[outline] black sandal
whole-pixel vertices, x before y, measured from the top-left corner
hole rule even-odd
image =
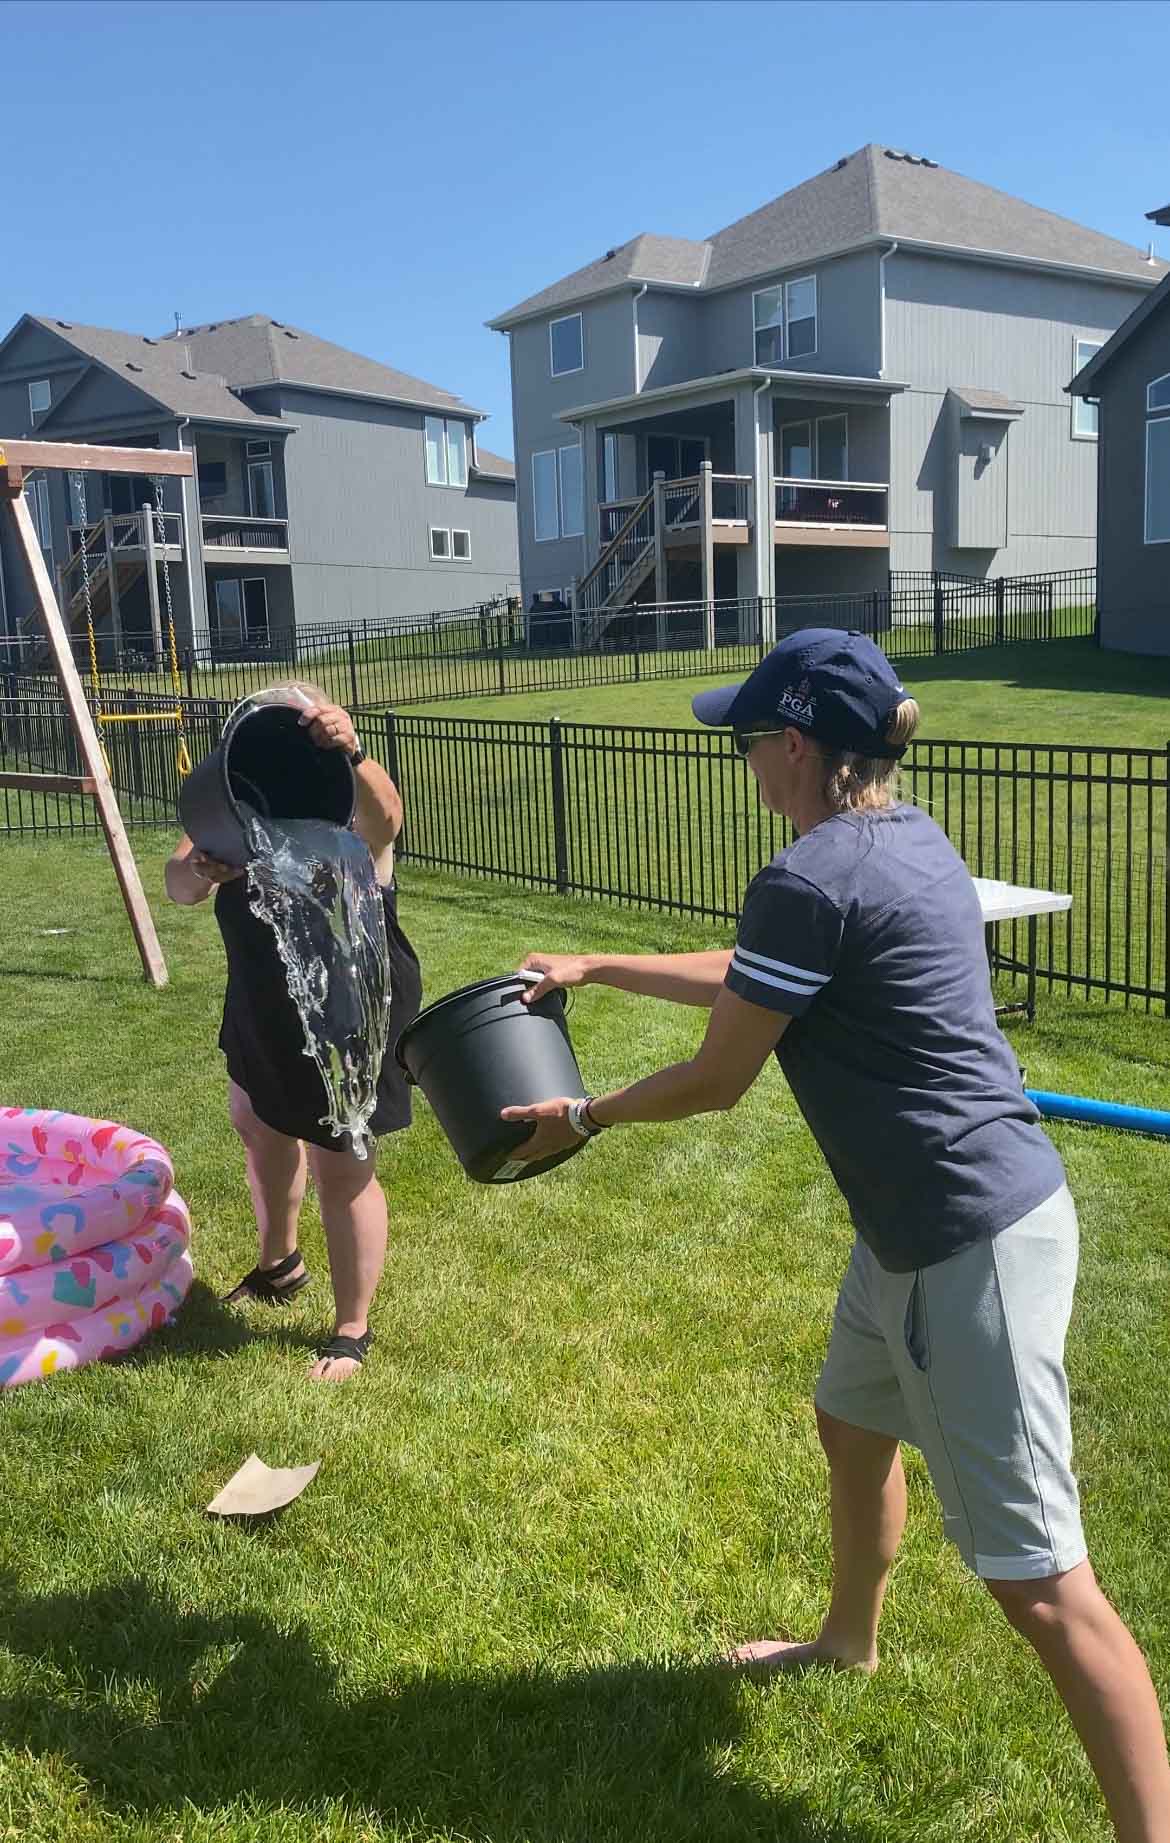
[[[330,1359],[345,1358],[355,1361],[360,1367],[368,1353],[373,1341],[373,1332],[369,1329],[358,1337],[335,1334],[317,1349],[316,1354],[319,1359]]]
[[[302,1260],[300,1249],[295,1250],[274,1266],[266,1268],[255,1267],[219,1302],[231,1305],[244,1297],[272,1305],[282,1304],[292,1299],[310,1283],[310,1276],[307,1270],[293,1278],[286,1278]]]

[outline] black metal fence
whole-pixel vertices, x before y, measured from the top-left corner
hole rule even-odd
[[[774,639],[808,624],[856,629],[872,635],[898,663],[983,647],[1090,635],[1096,618],[1094,570],[986,580],[896,572],[888,589],[855,595],[760,598],[644,605],[578,619],[559,609],[524,615],[515,599],[401,622],[278,631],[266,645],[234,650],[186,647],[179,654],[180,683],[186,698],[236,701],[252,691],[294,674],[311,681],[356,712],[453,700],[750,670]],[[171,678],[170,660],[135,651],[115,656],[105,647],[99,673],[105,691],[163,694]],[[40,674],[55,685],[40,639],[0,640],[0,695],[17,680]],[[91,668],[87,639],[74,642],[78,666],[85,676]]]
[[[786,826],[761,808],[749,773],[723,733],[580,724],[495,721],[432,714],[383,712],[366,716],[362,736],[400,785],[408,815],[400,852],[406,862],[730,924],[752,876],[787,839]],[[1048,986],[1170,1009],[1167,937],[1170,926],[1170,745],[1160,750],[921,740],[911,745],[903,765],[903,792],[934,814],[974,874],[1072,894],[1072,911],[1039,922],[1039,976]],[[168,719],[104,728],[112,775],[128,825],[174,827],[178,793],[177,725]],[[33,686],[0,701],[0,769],[77,774],[81,763],[62,703]],[[93,832],[97,823],[91,801],[73,796],[0,789],[0,838]],[[183,700],[183,728],[195,760],[215,746],[231,706],[229,700]],[[1023,958],[1023,924],[1000,928],[1004,964]],[[124,694],[109,710],[142,712],[145,694]],[[158,696],[147,706],[157,714],[174,706]]]

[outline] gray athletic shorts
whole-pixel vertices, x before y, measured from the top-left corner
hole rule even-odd
[[[1072,1197],[1064,1186],[1013,1226],[936,1264],[912,1273],[889,1274],[860,1240],[856,1241],[837,1305],[829,1348],[816,1393],[817,1407],[843,1422],[909,1442],[921,1449],[943,1508],[945,1533],[979,1577],[1009,1580],[1047,1577],[1076,1567],[1087,1556],[1072,1470],[1068,1394],[1063,1357],[1077,1268],[1078,1228]]]

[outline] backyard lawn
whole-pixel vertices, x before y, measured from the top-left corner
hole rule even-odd
[[[902,680],[922,705],[921,737],[942,739],[1034,742],[1060,745],[1165,748],[1170,742],[1170,660],[1100,651],[1089,637],[983,649],[906,662],[900,668]],[[554,715],[566,721],[664,726],[690,726],[692,694],[722,680],[732,682],[744,673],[724,671],[689,679],[648,679],[643,682],[444,701],[409,707],[420,714],[546,721]]]
[[[910,1525],[891,1588],[883,1668],[872,1682],[823,1674],[759,1689],[709,1667],[712,1652],[750,1634],[811,1632],[822,1606],[828,1558],[824,1476],[809,1402],[850,1237],[843,1207],[775,1069],[734,1113],[679,1127],[616,1132],[550,1177],[500,1193],[468,1184],[423,1104],[414,1130],[380,1154],[392,1201],[392,1253],[365,1373],[346,1389],[311,1389],[301,1377],[329,1307],[319,1223],[310,1211],[302,1238],[317,1284],[280,1317],[214,1303],[251,1262],[249,1215],[215,1042],[223,963],[211,913],[157,907],[173,983],[160,995],[141,986],[111,870],[95,842],[4,843],[0,1101],[123,1118],[169,1145],[195,1225],[196,1288],[176,1324],[132,1358],[1,1396],[0,1837],[35,1843],[559,1843],[905,1843],[1105,1843],[1108,1832],[1087,1768],[1042,1673],[940,1539],[938,1512],[921,1465],[910,1462]],[[1082,1215],[1084,1267],[1068,1356],[1086,1524],[1100,1574],[1170,1691],[1164,1536],[1170,1514],[1165,1142],[1055,1128]],[[514,965],[528,947],[682,948],[728,940],[725,931],[406,869],[402,913],[422,956],[429,996]],[[1164,1106],[1170,1062],[1165,1020],[1043,995],[1038,1023],[1011,1031],[1034,1085]],[[697,1015],[587,990],[576,1001],[571,1028],[587,1082],[599,1088],[689,1051]],[[316,1483],[270,1528],[222,1526],[201,1507],[253,1449],[274,1466],[323,1459]],[[1087,734],[1160,740],[1152,666],[1098,696],[1081,690],[1054,727]],[[1003,734],[1017,708],[946,661],[947,676],[913,675],[913,688],[980,717],[950,733]],[[1003,663],[1019,707],[1061,667],[1055,645]],[[659,722],[685,686],[632,687],[626,720]],[[158,892],[165,840],[138,836],[146,881]]]

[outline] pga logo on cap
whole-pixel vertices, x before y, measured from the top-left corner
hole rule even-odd
[[[815,704],[808,679],[804,678],[795,686],[786,688],[779,701],[778,712],[789,716],[799,723],[812,723],[815,713]]]

